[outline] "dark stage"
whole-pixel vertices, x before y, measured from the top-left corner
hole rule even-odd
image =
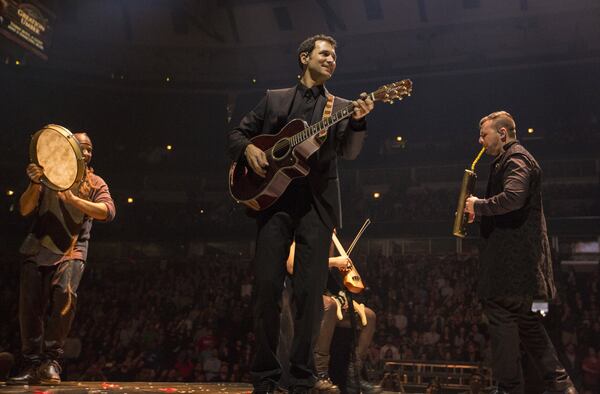
[[[0,384],[0,393],[16,393],[57,394],[61,393],[76,394],[84,393],[89,394],[116,393],[193,393],[216,394],[249,394],[253,391],[251,384],[233,383],[189,383],[167,382],[84,382],[68,381],[56,386],[7,386],[3,383]],[[411,389],[407,387],[404,392],[406,394],[411,394],[424,393],[423,389]],[[394,392],[384,391],[384,394]]]
[[[246,394],[252,392],[252,386],[248,384],[234,383],[189,383],[167,382],[82,382],[68,381],[56,386],[7,386],[3,384],[0,388],[0,393],[34,393],[41,394],[64,393],[75,394],[86,393],[174,393],[239,394]]]
[[[61,393],[76,394],[84,393],[89,394],[116,393],[193,393],[216,394],[248,394],[252,392],[252,386],[249,384],[235,383],[189,383],[167,382],[82,382],[68,381],[56,386],[7,386],[2,382],[0,386],[0,393],[16,393],[57,394]],[[416,389],[412,390],[406,388],[405,394],[411,394],[424,393],[423,389]],[[393,392],[384,391],[384,394]]]

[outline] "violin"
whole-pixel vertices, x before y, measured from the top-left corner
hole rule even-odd
[[[343,283],[347,290],[353,293],[358,294],[364,290],[365,286],[360,275],[355,266],[349,258],[350,254],[354,248],[357,242],[365,230],[371,223],[370,219],[367,218],[363,225],[355,237],[347,251],[342,246],[334,231],[332,235],[332,240],[336,248],[342,257],[348,258],[348,267],[344,270],[345,272]]]

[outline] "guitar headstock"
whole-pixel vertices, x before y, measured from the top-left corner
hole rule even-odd
[[[409,79],[405,79],[403,80],[384,85],[380,87],[374,92],[371,94],[374,101],[382,101],[386,103],[393,104],[395,100],[401,100],[405,97],[410,96],[412,92],[412,81]]]

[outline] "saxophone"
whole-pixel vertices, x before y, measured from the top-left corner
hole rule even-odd
[[[462,180],[455,217],[453,228],[453,235],[458,237],[463,238],[467,235],[466,230],[466,225],[468,221],[468,213],[464,213],[466,200],[469,196],[473,194],[475,187],[477,176],[475,172],[475,166],[485,151],[483,147],[471,165],[471,169],[465,169]]]

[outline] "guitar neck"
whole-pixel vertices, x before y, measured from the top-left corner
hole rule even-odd
[[[354,112],[354,105],[351,103],[340,110],[328,117],[310,126],[299,132],[290,138],[290,142],[293,147],[299,144],[318,133],[351,116]],[[376,100],[374,93],[370,93],[369,96],[374,102]]]

